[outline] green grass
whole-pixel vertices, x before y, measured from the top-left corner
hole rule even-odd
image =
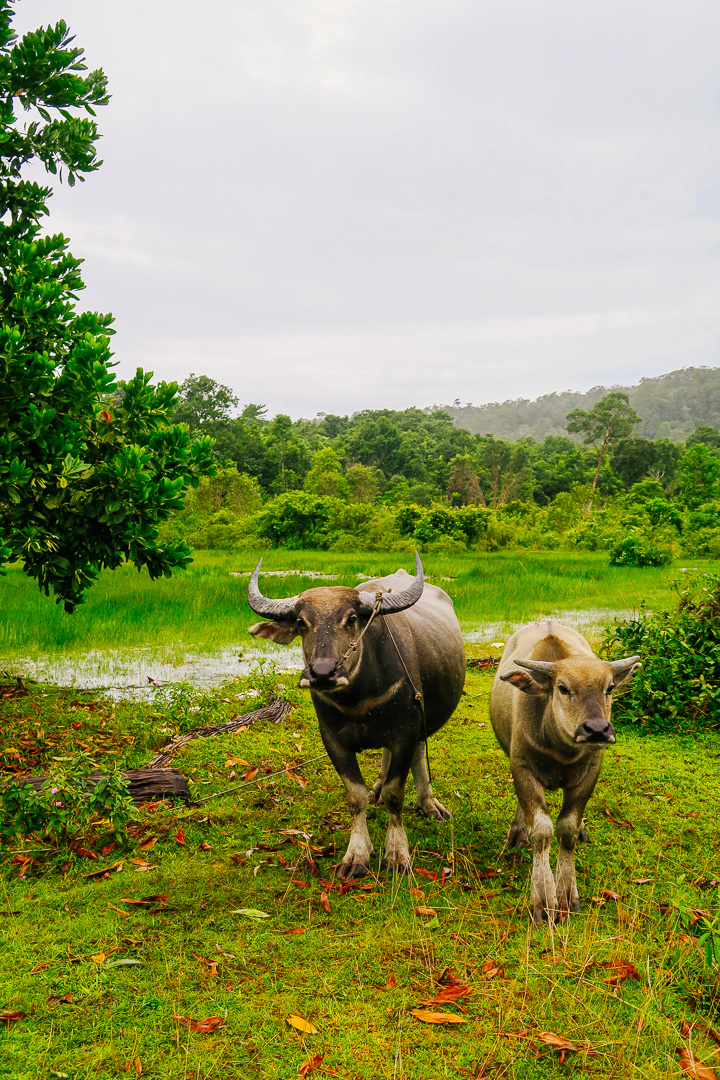
[[[183,646],[210,648],[247,641],[246,629],[255,619],[245,603],[247,578],[230,576],[233,571],[250,571],[258,556],[252,553],[196,552],[194,564],[171,579],[152,582],[129,566],[103,574],[75,614],[69,617],[15,567],[0,582],[4,602],[0,614],[0,656],[6,663],[17,657],[124,648],[147,645],[154,647]],[[669,594],[668,583],[679,572],[670,568],[632,569],[609,567],[606,553],[523,552],[448,556],[427,554],[423,558],[426,575],[450,592],[463,628],[501,621],[525,621],[557,611],[593,609],[634,610],[644,596],[650,607],[664,603]],[[384,575],[402,566],[412,570],[412,557],[400,554],[315,552],[276,550],[263,553],[264,569],[307,569],[340,575],[333,584],[357,585],[359,574]],[[270,596],[285,595],[324,583],[301,577],[261,579],[262,589]],[[706,565],[708,569],[720,569],[720,564],[686,559],[683,565]]]
[[[578,851],[581,912],[553,930],[531,927],[527,911],[529,858],[506,860],[502,844],[514,803],[507,762],[495,743],[486,715],[490,678],[472,673],[458,713],[430,743],[436,793],[454,813],[453,823],[424,822],[409,811],[406,823],[418,870],[456,869],[444,886],[421,874],[394,882],[381,873],[343,895],[329,888],[330,915],[321,906],[322,881],[332,881],[332,856],[316,858],[320,874],[312,876],[297,829],[317,847],[346,844],[348,823],[340,781],[326,762],[310,767],[306,789],[285,776],[192,809],[162,809],[142,815],[144,833],[159,837],[155,848],[142,852],[135,840],[127,856],[148,860],[150,871],[129,860],[104,881],[82,878],[100,864],[73,857],[64,876],[56,868],[67,856],[44,855],[23,881],[6,855],[0,868],[0,1010],[22,1010],[28,1017],[0,1031],[0,1077],[96,1079],[136,1076],[132,1062],[139,1058],[145,1079],[176,1080],[296,1077],[302,1063],[320,1053],[319,1077],[428,1080],[443,1076],[637,1078],[678,1077],[683,1022],[718,1025],[719,971],[705,966],[691,909],[705,909],[718,926],[720,846],[715,818],[720,792],[720,737],[697,741],[642,737],[624,729],[610,751],[587,816],[592,842]],[[34,686],[26,699],[2,702],[0,745],[11,761],[42,771],[52,759],[83,749],[136,766],[169,737],[159,730],[238,711],[233,688],[199,698],[199,714],[184,700],[160,705],[101,703],[91,710],[78,704],[72,694]],[[238,782],[246,766],[227,764],[234,758],[276,770],[314,757],[322,750],[310,702],[298,694],[299,705],[282,726],[259,726],[239,736],[195,741],[175,760],[204,796]],[[436,993],[449,970],[471,989],[464,1016],[453,1004],[440,1007],[464,1022],[442,1028],[420,1023],[410,1011]],[[226,1016],[225,1026],[212,1034],[191,1034],[172,1017]],[[718,1065],[718,1047],[697,1027],[691,1043],[700,1060]],[[579,1047],[561,1063],[540,1036],[550,1031]],[[598,966],[615,959],[632,963],[639,975],[613,986],[612,970]],[[370,812],[370,830],[379,851],[388,818],[381,807]],[[319,1034],[301,1036],[285,1023],[291,1012],[311,1020]],[[167,893],[167,904],[142,909],[122,899]],[[232,913],[240,907],[258,908],[270,916],[260,922]],[[378,754],[363,757],[367,777],[374,776]],[[418,905],[436,908],[436,920],[414,913]],[[218,961],[217,976],[196,956]],[[172,837],[183,828],[185,847]],[[111,968],[116,959],[140,961]]]

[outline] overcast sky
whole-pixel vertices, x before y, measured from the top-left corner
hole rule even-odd
[[[687,365],[720,364],[720,3],[707,0],[204,0],[17,0],[17,30],[65,18],[93,67],[105,68],[113,98],[99,114],[103,167],[80,186],[58,190],[51,203],[51,227],[70,236],[72,253],[85,259],[83,306],[115,313],[115,353],[124,377],[141,365],[170,380],[201,372],[233,387],[240,399],[299,416],[364,408],[492,401],[602,384],[629,383]]]

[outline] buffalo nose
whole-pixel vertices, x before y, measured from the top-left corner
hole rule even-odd
[[[576,728],[575,737],[576,742],[615,742],[615,731],[613,725],[604,718],[600,717],[587,719]]]
[[[312,661],[309,666],[311,677],[318,680],[326,680],[332,677],[336,673],[337,664],[334,660],[327,658],[319,658]]]

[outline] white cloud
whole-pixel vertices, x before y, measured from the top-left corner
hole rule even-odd
[[[75,254],[85,257],[85,304],[117,313],[116,351],[124,373],[140,361],[168,377],[194,369],[235,385],[240,397],[297,415],[373,406],[488,400],[633,379],[693,363],[720,363],[720,212],[718,208],[720,75],[716,61],[720,7],[711,0],[644,0],[578,4],[572,0],[445,0],[212,0],[201,9],[187,0],[115,0],[23,0],[17,12],[24,25],[65,17],[94,65],[106,67],[114,98],[100,116],[104,167],[84,185],[55,195],[51,224],[69,234]]]

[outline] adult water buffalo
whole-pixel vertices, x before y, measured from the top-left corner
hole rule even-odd
[[[638,656],[607,662],[596,657],[584,637],[572,629],[551,622],[527,625],[514,633],[505,648],[491,692],[490,717],[497,739],[509,757],[518,802],[507,840],[508,846],[522,847],[529,837],[533,851],[531,902],[534,921],[553,920],[558,910],[579,910],[575,870],[575,851],[578,840],[588,840],[582,825],[584,809],[598,779],[603,749],[617,740],[610,720],[612,693],[641,666]],[[549,852],[554,830],[545,801],[545,791],[563,788],[563,804],[557,823],[559,846],[556,879],[551,873]]]
[[[416,810],[435,819],[450,819],[450,814],[433,795],[425,760],[425,739],[445,725],[459,701],[465,679],[465,659],[460,629],[450,598],[442,589],[426,583],[418,554],[414,579],[401,568],[395,574],[354,587],[315,587],[288,599],[275,600],[264,597],[257,588],[261,559],[251,576],[247,601],[254,612],[274,621],[257,623],[249,631],[256,636],[287,644],[300,634],[306,666],[299,685],[310,689],[324,746],[344,784],[351,816],[351,837],[339,872],[348,879],[367,874],[373,849],[366,822],[367,789],[357,762],[357,751],[383,748],[381,772],[369,798],[387,805],[389,818],[384,857],[391,870],[408,873],[412,864],[402,818],[407,774],[412,769],[417,795]]]

